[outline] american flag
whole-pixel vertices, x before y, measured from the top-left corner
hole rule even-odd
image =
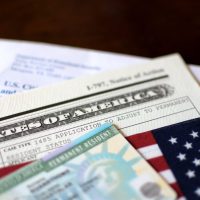
[[[200,199],[200,118],[192,120],[169,126],[165,127],[155,130],[137,134],[127,137],[128,140],[141,154],[153,167],[171,186],[177,193],[180,200],[184,199],[193,200]]]

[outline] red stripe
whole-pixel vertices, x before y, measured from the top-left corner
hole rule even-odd
[[[126,137],[129,142],[137,149],[143,147],[145,147],[151,145],[156,144],[156,140],[154,138],[153,134],[149,131],[150,132],[146,132],[133,135]]]
[[[176,192],[178,196],[178,198],[183,197],[183,194],[178,184],[179,183],[172,183],[174,184],[170,184],[170,185]]]
[[[165,160],[164,156],[158,156],[160,157],[153,158],[148,160],[148,164],[149,162],[153,168],[158,172],[164,171],[165,170],[170,169],[169,165],[167,163],[166,158]]]
[[[30,162],[26,163],[24,163],[16,165],[6,167],[2,168],[0,168],[0,178],[2,178],[7,175],[8,175],[13,172],[14,172],[19,169],[26,165],[28,165]]]

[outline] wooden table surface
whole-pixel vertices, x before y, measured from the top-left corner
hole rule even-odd
[[[154,57],[175,52],[180,52],[184,58],[189,63],[200,64],[200,0],[177,0],[169,1],[156,0],[152,1],[136,0],[56,0],[14,0],[8,1],[2,0],[0,3],[0,38],[17,39],[47,42],[75,46],[130,54],[149,57]]]

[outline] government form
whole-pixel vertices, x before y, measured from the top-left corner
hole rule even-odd
[[[119,130],[122,130],[125,136],[128,136],[196,118],[200,117],[200,89],[198,84],[190,73],[181,57],[177,54],[174,54],[156,59],[144,64],[132,67],[130,66],[126,68],[110,72],[106,72],[82,78],[62,82],[58,84],[36,89],[26,92],[4,97],[0,99],[0,167],[26,162],[40,158],[45,154],[71,141],[106,122],[116,124]]]

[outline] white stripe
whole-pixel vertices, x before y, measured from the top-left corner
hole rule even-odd
[[[186,200],[186,198],[185,197],[182,197],[178,198],[178,200]]]
[[[176,180],[171,170],[169,169],[166,170],[162,171],[161,170],[160,175],[170,184],[177,182],[176,181]]]
[[[146,160],[153,158],[155,158],[163,155],[158,145],[156,144],[152,145],[149,146],[145,147],[144,147],[137,149],[142,155]]]

